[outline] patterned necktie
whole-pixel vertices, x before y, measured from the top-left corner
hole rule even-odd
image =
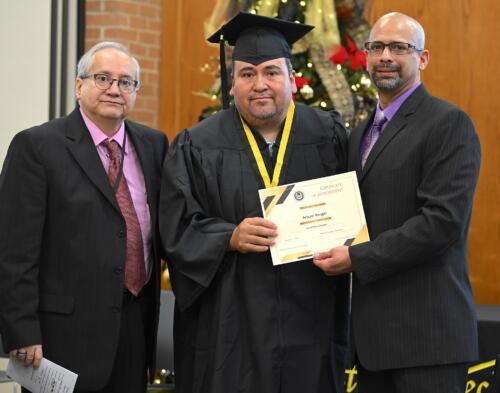
[[[145,283],[146,277],[143,244],[141,229],[128,186],[125,178],[122,174],[119,186],[116,191],[116,198],[121,211],[126,223],[127,235],[126,259],[125,264],[125,286],[130,292],[136,296],[138,295]],[[103,142],[109,153],[110,160],[109,165],[108,176],[111,186],[114,186],[118,175],[120,171],[122,150],[116,141],[112,140]]]
[[[387,119],[382,111],[378,111],[370,129],[364,138],[360,148],[361,152],[361,164],[363,168],[369,155],[373,147],[380,136],[382,132],[382,128],[385,123]]]

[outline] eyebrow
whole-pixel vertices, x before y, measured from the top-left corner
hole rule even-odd
[[[255,67],[247,66],[243,68],[238,71],[238,73],[249,71],[255,71]]]
[[[268,65],[270,66],[266,66],[265,69],[266,70],[281,70],[281,68],[279,66],[275,65]]]
[[[256,70],[256,68],[255,67],[247,66],[238,71],[238,73],[250,71],[255,72]],[[267,66],[263,69],[267,71],[272,70],[281,70],[281,68],[279,66],[275,65],[269,65]]]
[[[105,71],[97,71],[93,73],[96,74],[103,74],[111,76],[113,76],[111,72]],[[118,78],[125,78],[134,79],[134,76],[127,74],[121,74],[123,75],[118,75]]]

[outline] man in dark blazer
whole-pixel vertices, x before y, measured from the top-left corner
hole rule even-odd
[[[76,392],[145,392],[147,383],[147,369],[153,373],[159,306],[160,279],[160,259],[157,235],[157,206],[161,167],[167,144],[165,135],[147,127],[125,119],[134,106],[139,82],[139,65],[126,48],[116,42],[102,42],[91,49],[79,60],[75,91],[80,106],[67,116],[23,131],[14,137],[6,157],[0,179],[0,326],[3,345],[12,358],[28,366],[38,367],[43,356],[78,374]]]
[[[352,316],[352,340],[357,358],[359,393],[372,392],[456,392],[464,393],[467,364],[478,356],[475,310],[467,265],[467,238],[474,193],[480,166],[480,145],[471,120],[464,112],[450,104],[430,95],[420,81],[420,72],[428,65],[429,53],[424,47],[425,35],[420,23],[405,15],[391,12],[375,22],[366,46],[368,69],[379,93],[379,101],[374,115],[353,131],[349,143],[349,168],[357,172],[371,241],[363,244],[339,247],[316,256],[314,262],[330,276],[353,271]]]

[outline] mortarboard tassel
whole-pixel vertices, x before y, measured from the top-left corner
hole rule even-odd
[[[222,103],[223,109],[227,109],[229,106],[229,102],[227,80],[226,58],[225,53],[225,45],[224,36],[222,33],[220,36],[220,73],[221,83]]]

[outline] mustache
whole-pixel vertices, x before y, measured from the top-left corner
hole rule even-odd
[[[401,67],[400,65],[394,64],[378,64],[373,67],[374,69],[374,71],[384,70],[385,71],[400,71]]]

